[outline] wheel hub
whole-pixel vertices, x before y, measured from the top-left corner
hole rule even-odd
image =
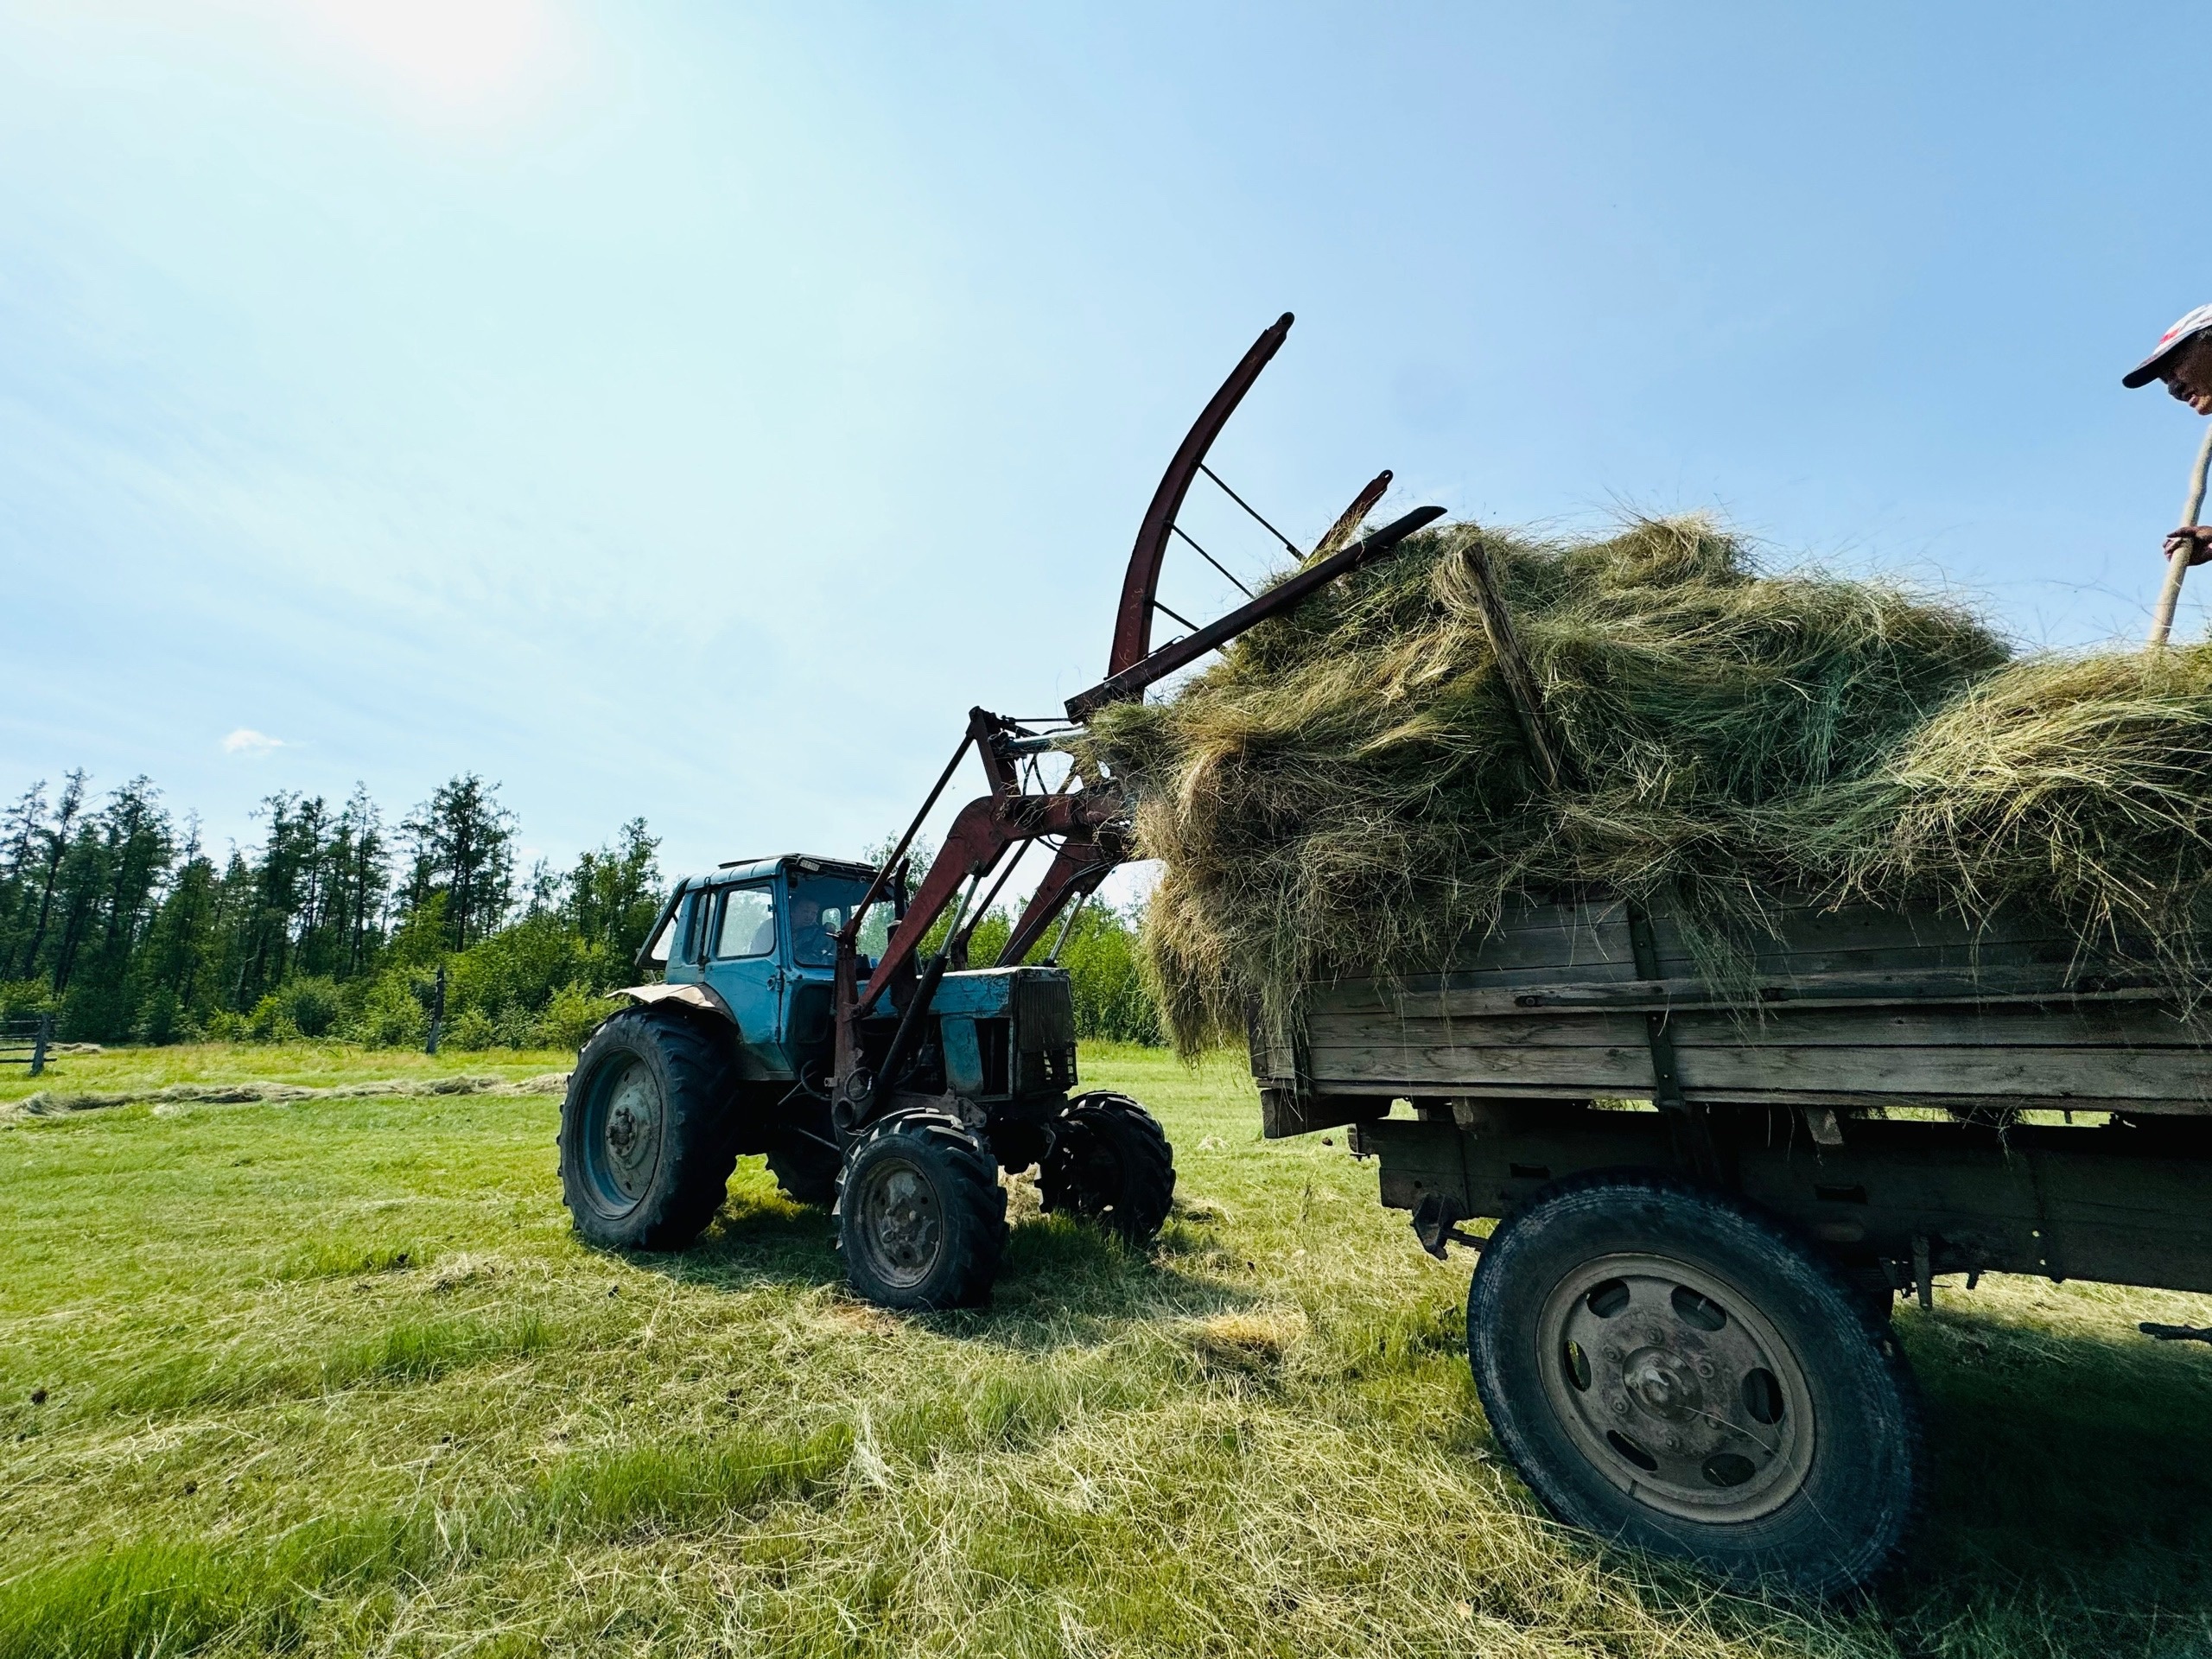
[[[1637,1405],[1656,1418],[1678,1423],[1702,1413],[1703,1395],[1694,1372],[1679,1358],[1661,1350],[1644,1349],[1632,1355],[1622,1371],[1623,1384]]]
[[[594,1130],[585,1140],[586,1163],[592,1189],[601,1207],[618,1213],[634,1206],[649,1191],[658,1166],[664,1115],[658,1082],[645,1063],[633,1059],[597,1084],[594,1091]]]
[[[865,1242],[879,1273],[901,1287],[917,1285],[928,1277],[943,1249],[944,1232],[941,1205],[934,1186],[921,1170],[904,1161],[887,1160],[872,1169],[859,1204]]]
[[[1711,1522],[1746,1521],[1778,1509],[1802,1486],[1810,1466],[1815,1435],[1810,1393],[1797,1359],[1775,1328],[1743,1293],[1687,1262],[1641,1255],[1608,1256],[1583,1265],[1554,1288],[1537,1322],[1546,1397],[1573,1444],[1596,1471],[1639,1501],[1670,1514]]]

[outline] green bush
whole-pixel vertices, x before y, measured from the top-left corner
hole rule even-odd
[[[491,1047],[499,1041],[499,1033],[491,1019],[480,1008],[467,1008],[450,1021],[442,1037],[442,1046],[458,1051],[479,1051]]]
[[[310,976],[291,981],[277,992],[294,1026],[302,1036],[314,1039],[330,1034],[339,1020],[343,1007],[340,988],[334,980],[324,976]]]
[[[24,1017],[54,1012],[54,1001],[48,985],[43,980],[27,979],[12,981],[0,981],[0,1017]]]
[[[247,1035],[253,1040],[264,1042],[283,1042],[297,1039],[302,1034],[293,1020],[286,1000],[281,993],[272,992],[262,997],[247,1020]]]
[[[600,1024],[616,1010],[617,1003],[607,996],[588,995],[579,985],[570,984],[556,992],[539,1022],[538,1040],[546,1046],[560,1049],[580,1049]]]
[[[358,1040],[372,1046],[420,1046],[427,1039],[428,1020],[424,1005],[415,991],[408,970],[397,968],[378,976],[369,986],[362,998],[352,1032]]]
[[[1101,906],[1085,911],[1071,931],[1059,957],[1070,973],[1076,1031],[1080,1037],[1158,1045],[1164,1039],[1158,1006],[1142,976],[1132,921]]]

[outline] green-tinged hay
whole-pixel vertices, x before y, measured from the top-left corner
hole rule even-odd
[[[1823,861],[1842,871],[1842,893],[1878,901],[1931,901],[1973,917],[2010,905],[2056,912],[2077,931],[2087,944],[2155,955],[2191,995],[2203,989],[2203,944],[2212,918],[2212,643],[2183,648],[2024,659],[1988,676],[1903,741],[1853,810],[1833,815]],[[1807,823],[1808,842],[1822,826]]]
[[[1637,521],[1611,539],[1570,544],[1447,524],[1249,634],[1170,701],[1102,710],[1077,751],[1135,786],[1141,850],[1165,864],[1142,938],[1148,970],[1176,1041],[1187,1051],[1240,1032],[1249,998],[1287,1013],[1303,986],[1349,973],[1439,963],[1492,926],[1513,893],[1594,887],[1646,898],[1664,887],[1697,921],[1717,968],[1778,893],[1929,903],[1981,915],[2008,901],[2055,904],[2085,932],[2159,931],[2202,909],[2211,662],[2202,652],[2008,664],[2008,649],[1967,612],[1883,584],[1756,572],[1744,543],[1700,518]],[[1497,675],[1463,550],[1482,535],[1575,778],[1556,794],[1539,786],[1518,718]]]

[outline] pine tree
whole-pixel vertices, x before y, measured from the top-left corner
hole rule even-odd
[[[450,779],[402,826],[415,841],[409,892],[409,909],[420,909],[435,893],[447,894],[445,918],[450,948],[463,950],[499,927],[512,907],[514,817],[496,798],[497,785],[487,785],[473,772]]]

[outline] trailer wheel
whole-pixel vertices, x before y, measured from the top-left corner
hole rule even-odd
[[[777,1147],[766,1154],[766,1166],[783,1192],[794,1202],[804,1205],[830,1205],[836,1200],[841,1160],[830,1148],[803,1143]]]
[[[839,1176],[836,1203],[837,1241],[855,1292],[887,1308],[936,1310],[986,1300],[997,1270],[1007,1236],[1005,1190],[998,1184],[996,1161],[982,1141],[955,1117],[934,1111],[896,1113],[870,1126],[848,1153]]]
[[[601,1025],[580,1053],[563,1104],[560,1142],[563,1195],[578,1234],[599,1247],[658,1251],[683,1249],[706,1227],[723,1201],[735,1156],[728,1119],[734,1103],[734,1082],[723,1046],[685,1017],[632,1007]]]
[[[1916,1395],[1900,1351],[1827,1263],[1750,1206],[1658,1173],[1601,1171],[1558,1182],[1498,1227],[1480,1255],[1469,1295],[1468,1343],[1476,1387],[1494,1433],[1522,1478],[1558,1519],[1600,1535],[1694,1560],[1741,1585],[1774,1577],[1808,1594],[1835,1595],[1866,1584],[1892,1561],[1916,1514],[1923,1469]]]
[[[1039,1189],[1043,1209],[1094,1219],[1134,1244],[1144,1244],[1155,1236],[1171,1211],[1175,1179],[1171,1147],[1158,1122],[1133,1098],[1112,1091],[1094,1091],[1071,1099],[1053,1118],[1054,1144],[1039,1167]]]

